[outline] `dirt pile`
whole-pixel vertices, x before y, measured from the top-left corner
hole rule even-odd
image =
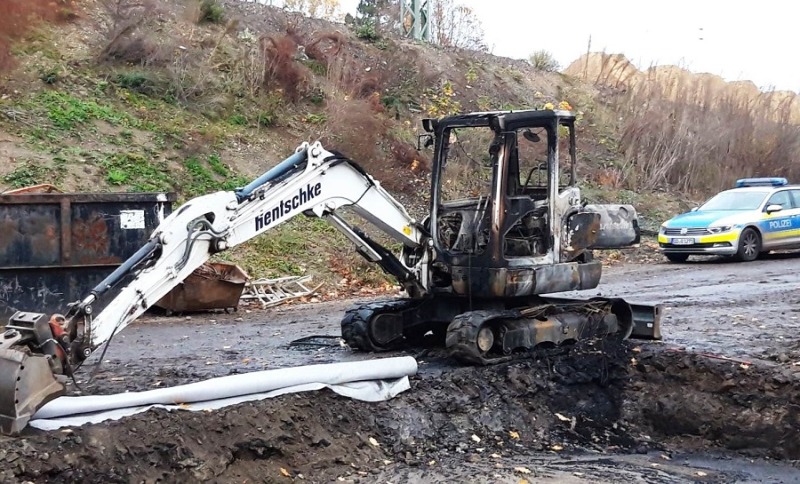
[[[655,449],[720,447],[779,458],[800,459],[799,374],[787,374],[772,367],[740,367],[737,363],[674,352],[589,347],[576,349],[580,356],[547,354],[485,368],[454,368],[435,354],[418,358],[424,370],[412,382],[412,390],[386,403],[369,404],[346,399],[326,391],[286,396],[207,413],[152,411],[119,421],[49,434],[29,429],[24,437],[0,439],[1,479],[7,481],[187,482],[200,480],[250,482],[273,482],[300,479],[310,482],[352,481],[372,482],[377,476],[398,476],[446,462],[464,462],[494,469],[499,461],[533,453],[591,452],[642,453]]]
[[[800,368],[775,365],[753,365],[681,352],[646,353],[637,357],[634,365],[637,371],[627,395],[624,414],[625,420],[640,423],[667,442],[677,442],[685,448],[692,437],[701,446],[720,446],[730,450],[744,451],[749,454],[764,455],[780,459],[800,459]]]

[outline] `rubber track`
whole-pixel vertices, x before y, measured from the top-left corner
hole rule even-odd
[[[521,317],[519,312],[515,310],[498,311],[494,310],[479,310],[464,313],[457,315],[449,326],[446,338],[446,346],[451,356],[462,362],[471,364],[486,365],[507,361],[510,359],[504,356],[488,359],[482,356],[477,348],[477,338],[479,330],[484,323],[491,320],[500,318],[507,319],[516,319]]]
[[[456,316],[448,327],[446,339],[446,346],[451,356],[464,363],[479,365],[490,365],[505,362],[519,358],[524,355],[503,355],[486,357],[480,354],[477,344],[478,333],[482,325],[489,321],[496,319],[528,319],[522,315],[519,310],[513,309],[511,310],[480,310],[463,313]],[[535,349],[529,348],[528,353]],[[557,350],[557,354],[564,350]],[[572,307],[567,309],[576,309]]]
[[[379,345],[369,337],[369,323],[374,316],[381,313],[402,311],[413,307],[418,301],[411,299],[391,299],[357,305],[347,310],[341,324],[342,337],[347,345],[354,349],[365,351],[385,351],[397,348],[402,345],[403,340],[401,339],[388,345]]]

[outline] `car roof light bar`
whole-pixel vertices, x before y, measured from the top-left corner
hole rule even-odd
[[[784,186],[788,184],[788,179],[781,177],[769,177],[765,178],[745,178],[737,180],[735,186],[737,188],[759,186]]]

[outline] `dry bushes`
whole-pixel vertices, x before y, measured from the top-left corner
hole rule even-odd
[[[328,100],[326,105],[327,125],[329,131],[328,144],[339,147],[343,153],[354,160],[367,166],[371,166],[378,157],[378,145],[386,131],[385,121],[375,114],[366,100],[348,99],[341,97],[333,97]]]
[[[60,22],[70,20],[75,16],[73,0],[1,0],[0,5],[0,72],[4,71],[13,66],[14,60],[10,50],[12,43],[25,35],[40,22]]]
[[[146,23],[158,15],[155,3],[151,0],[99,0],[105,14],[102,19],[100,28],[103,44],[97,55],[97,59],[104,62],[117,62],[126,64],[153,65],[163,65],[166,61],[168,55],[160,55],[159,44],[151,37],[150,33],[141,28]]]
[[[353,98],[366,99],[381,90],[381,86],[386,83],[386,74],[377,70],[367,71],[352,54],[342,53],[334,58],[327,66],[327,84],[332,92],[331,94],[339,94]],[[382,107],[376,106],[376,109],[382,110]]]
[[[686,192],[707,193],[730,187],[737,178],[751,176],[786,176],[795,181],[800,179],[800,128],[793,96],[773,92],[769,93],[760,92],[754,84],[747,82],[726,83],[722,78],[708,74],[693,74],[675,66],[652,66],[643,73],[622,55],[590,54],[572,64],[565,72],[584,78],[597,85],[609,100],[610,110],[600,109],[592,113],[596,125],[611,127],[617,125],[621,134],[619,147],[624,155],[623,163],[605,168],[595,176],[598,181],[606,185],[642,190],[675,188]]]
[[[671,86],[669,98],[658,84],[647,84],[620,96],[617,102],[617,109],[622,117],[622,133],[620,146],[625,156],[627,164],[625,170],[630,188],[637,189],[675,188],[689,192],[711,192],[732,186],[735,179],[750,176],[785,176],[795,181],[800,180],[800,127],[789,122],[791,105],[780,106],[777,110],[769,107],[771,103],[746,98],[733,92],[719,92],[712,96],[708,87],[679,80]]]
[[[310,77],[310,73],[306,67],[295,61],[298,50],[298,43],[288,35],[279,36],[269,36],[261,39],[265,60],[264,81],[266,85],[276,84],[282,88],[286,98],[294,102],[307,90]]]
[[[305,47],[305,52],[310,58],[323,63],[327,67],[330,63],[342,50],[345,40],[344,36],[339,32],[327,32],[319,35],[310,41]]]

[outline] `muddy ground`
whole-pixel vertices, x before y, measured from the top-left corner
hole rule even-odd
[[[567,355],[548,353],[487,368],[458,367],[437,349],[419,349],[403,353],[416,356],[421,368],[410,390],[387,402],[371,404],[346,399],[327,391],[285,396],[208,413],[152,411],[119,421],[57,432],[27,431],[21,438],[0,438],[0,480],[48,482],[287,482],[291,480],[314,482],[640,482],[800,482],[800,338],[796,335],[800,310],[800,256],[775,256],[748,265],[712,261],[686,264],[621,265],[607,268],[601,287],[586,294],[619,295],[636,302],[664,302],[663,343],[632,342],[623,347],[581,345]],[[79,377],[86,392],[103,393],[143,389],[252,370],[376,357],[334,346],[291,346],[289,342],[305,336],[338,334],[338,319],[351,300],[270,310],[181,317],[145,317],[114,338],[99,369],[86,364]]]

